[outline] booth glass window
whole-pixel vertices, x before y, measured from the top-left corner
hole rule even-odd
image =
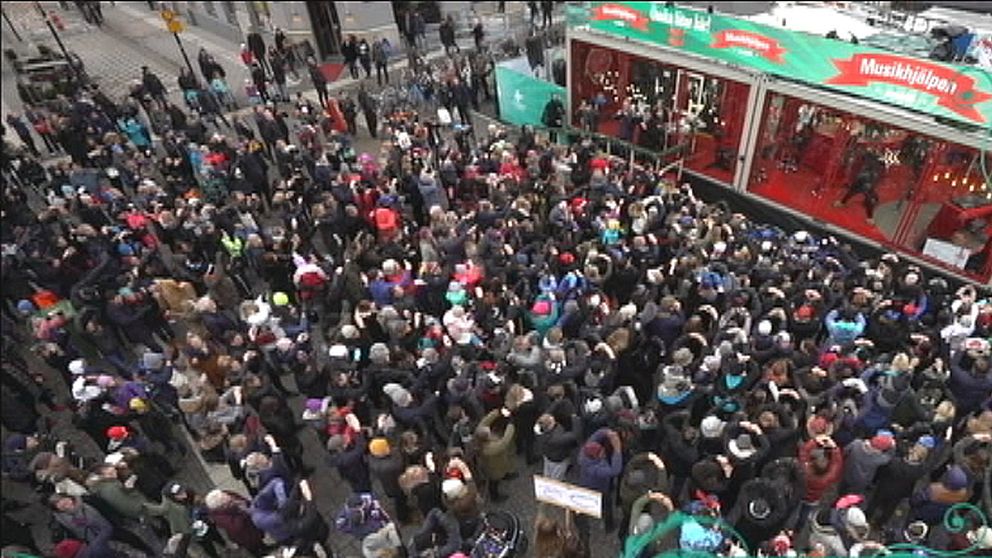
[[[571,65],[572,125],[577,127],[622,139],[653,151],[662,151],[677,145],[685,145],[686,151],[685,164],[687,168],[729,185],[733,180],[738,158],[749,92],[747,84],[679,67],[675,65],[580,41],[572,41]]]
[[[748,187],[752,193],[777,202],[810,217],[837,226],[890,247],[900,248],[983,282],[989,279],[990,223],[992,219],[992,191],[982,173],[979,150],[907,130],[849,112],[814,104],[804,99],[772,92],[766,99]]]

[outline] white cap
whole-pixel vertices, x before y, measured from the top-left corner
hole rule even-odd
[[[68,367],[68,371],[73,375],[81,375],[85,373],[85,361],[82,359],[75,359],[69,363]]]
[[[105,458],[104,463],[115,466],[122,461],[124,457],[121,452],[115,452],[108,454]]]
[[[345,345],[339,344],[335,344],[330,347],[328,353],[331,358],[346,358],[348,354],[348,349]]]
[[[441,486],[443,494],[448,498],[456,498],[461,494],[465,484],[460,480],[456,478],[451,478],[443,481]]]

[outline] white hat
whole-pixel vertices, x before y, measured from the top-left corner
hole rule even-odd
[[[76,376],[81,375],[85,373],[85,363],[84,359],[75,359],[68,364],[68,370],[72,375]]]
[[[348,354],[348,349],[345,345],[341,344],[335,344],[330,347],[328,353],[331,358],[346,358]]]
[[[602,408],[603,404],[600,399],[591,399],[584,404],[584,410],[589,414],[593,414],[599,412]]]
[[[341,327],[340,334],[346,339],[354,339],[359,337],[360,333],[357,327],[350,324],[348,324]]]
[[[204,503],[208,509],[214,510],[223,506],[228,502],[229,498],[225,492],[219,489],[213,489],[206,494],[204,498]]]
[[[859,529],[868,529],[868,524],[865,513],[857,506],[852,506],[846,510],[844,520],[848,527]]]
[[[73,384],[71,392],[75,399],[84,402],[89,401],[98,397],[103,393],[103,390],[97,386],[86,384],[86,379],[80,375]]]
[[[766,336],[771,334],[772,330],[772,325],[770,321],[766,320],[761,320],[758,325],[758,333]]]
[[[713,438],[721,436],[726,423],[717,417],[712,415],[704,418],[701,423],[700,427],[700,431],[703,436],[709,438]]]
[[[633,318],[637,313],[637,306],[632,303],[628,303],[620,308],[619,311],[620,316],[625,320],[629,320]]]
[[[456,478],[451,478],[443,481],[441,486],[443,494],[450,499],[459,497],[463,493],[465,486],[461,480]]]
[[[121,452],[116,452],[108,454],[105,458],[104,463],[110,465],[115,466],[122,461],[124,457]]]
[[[742,433],[736,438],[729,441],[728,447],[732,455],[740,459],[746,459],[752,456],[757,451],[754,446],[753,441],[750,434]]]
[[[395,383],[388,383],[383,386],[382,391],[392,400],[395,405],[402,407],[409,406],[412,402],[412,396],[408,390],[399,384]]]

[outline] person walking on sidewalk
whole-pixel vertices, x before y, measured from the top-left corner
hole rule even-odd
[[[564,123],[565,111],[564,105],[558,95],[554,94],[545,107],[542,116],[542,123],[552,129],[548,132],[551,143],[557,143],[557,129],[562,127]]]
[[[416,43],[417,30],[416,29],[415,10],[409,8],[404,14],[402,24],[402,31],[408,47],[412,48],[417,46]]]
[[[287,80],[285,64],[283,55],[279,51],[273,50],[270,53],[270,59],[269,63],[272,77],[272,81],[275,85],[278,95],[277,100],[284,102],[289,102],[288,93],[286,87]]]
[[[328,99],[327,80],[322,71],[319,65],[314,62],[309,65],[308,70],[313,84],[318,96],[319,103],[322,107],[326,105]]]
[[[266,75],[264,70],[260,64],[257,63],[252,65],[251,76],[253,83],[262,101],[268,103],[271,99],[267,87]]]
[[[6,118],[6,122],[8,126],[14,129],[21,141],[33,156],[38,157],[39,153],[31,133],[30,128],[25,120],[17,113],[11,111]]]
[[[201,48],[197,56],[198,65],[205,82],[209,83],[213,78],[219,74],[221,78],[226,78],[226,73],[223,69],[220,64],[217,63],[214,57],[203,48]]]
[[[541,4],[542,20],[542,30],[552,25],[552,18],[554,7],[554,2],[551,0],[542,0]]]
[[[61,149],[57,141],[51,121],[51,116],[43,108],[30,105],[25,105],[25,117],[32,126],[37,134],[41,137],[49,153],[53,154]]]
[[[263,71],[269,71],[266,65],[267,61],[266,53],[267,47],[263,38],[258,32],[253,32],[248,34],[247,39],[247,44],[253,55],[256,62],[262,67]]]
[[[372,49],[372,59],[375,64],[378,85],[382,86],[384,77],[387,85],[389,84],[388,67],[388,62],[391,51],[391,45],[387,39],[384,37],[374,42]]]
[[[422,47],[426,46],[426,22],[424,17],[420,10],[416,10],[414,14],[414,22],[415,34],[419,41]]]
[[[471,96],[471,92],[468,86],[460,78],[455,78],[452,84],[452,98],[462,124],[471,127],[472,123],[470,115]]]
[[[342,92],[340,95],[338,103],[339,107],[347,126],[348,133],[353,137],[357,135],[357,108],[355,102],[346,94]]]
[[[364,114],[365,118],[371,137],[377,138],[377,120],[376,103],[373,97],[367,91],[364,83],[361,83],[358,95],[358,103]]]
[[[457,52],[461,52],[456,42],[454,21],[451,15],[448,15],[439,28],[439,35],[441,42],[445,49],[446,54],[450,55],[453,48]]]
[[[228,128],[232,127],[230,122],[225,117],[220,101],[211,88],[208,87],[201,90],[197,97],[199,101],[201,114],[202,118],[212,123],[215,127],[219,128],[217,121],[219,118]]]
[[[242,43],[240,46],[239,56],[241,60],[246,67],[250,68],[254,61],[254,55],[250,49],[246,44]]]
[[[365,78],[371,78],[371,66],[372,60],[371,55],[371,48],[364,36],[359,42],[357,51],[358,53],[358,58],[365,73]]]
[[[141,66],[142,76],[142,84],[146,93],[150,95],[158,104],[160,109],[164,110],[167,104],[165,96],[166,88],[157,75],[152,72],[147,66]]]
[[[485,33],[483,26],[482,20],[477,16],[473,19],[475,20],[474,25],[472,30],[472,34],[474,39],[475,45],[477,51],[481,51]]]
[[[228,83],[220,74],[216,74],[209,82],[209,87],[216,96],[218,101],[228,110],[234,110],[238,108],[234,96]]]
[[[347,41],[341,46],[341,52],[345,63],[353,79],[359,79],[359,72],[357,64],[358,58],[358,43],[357,38],[353,35],[349,35]]]

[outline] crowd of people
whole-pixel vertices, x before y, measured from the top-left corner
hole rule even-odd
[[[992,372],[989,368],[992,301],[986,288],[953,285],[892,254],[868,259],[836,239],[754,223],[722,202],[708,203],[651,167],[630,166],[574,131],[553,142],[535,131],[448,125],[413,111],[385,112],[358,92],[369,133],[382,139],[382,154],[354,152],[356,106],[343,97],[297,95],[292,112],[265,98],[251,118],[169,103],[145,69],[141,94],[117,103],[93,87],[44,110],[51,137],[16,113],[8,124],[26,145],[3,150],[2,295],[3,544],[7,553],[78,558],[137,555],[222,556],[238,551],[254,556],[330,556],[332,539],[352,538],[364,557],[469,556],[483,541],[492,552],[512,537],[492,534],[495,512],[535,506],[529,492],[510,495],[505,485],[519,475],[538,474],[600,493],[601,520],[540,509],[535,525],[524,525],[538,558],[605,556],[593,537],[597,521],[630,558],[677,550],[729,555],[868,556],[899,543],[977,554],[992,553],[992,532],[985,520],[992,506]],[[197,489],[178,480],[196,452],[207,462],[227,465],[244,490]],[[313,441],[349,493],[323,512],[309,481],[317,467],[303,452]],[[70,160],[42,164],[31,131]],[[65,428],[93,441],[99,460],[75,447]],[[276,67],[248,43],[252,62],[268,79]],[[466,87],[455,60],[442,82]],[[469,126],[468,101],[452,107]],[[168,126],[154,131],[160,113],[169,115]],[[55,429],[57,415],[73,419]]]

